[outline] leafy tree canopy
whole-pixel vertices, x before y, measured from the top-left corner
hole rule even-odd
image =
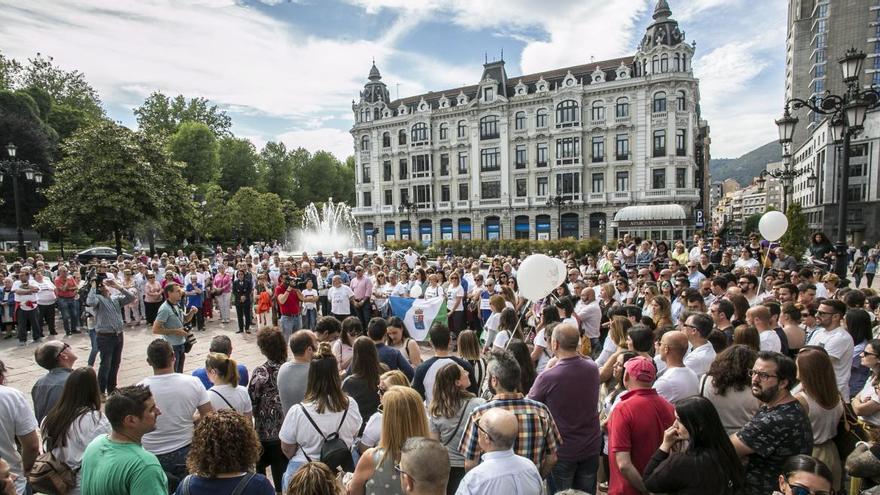
[[[224,190],[234,193],[242,187],[255,187],[257,183],[257,156],[255,148],[251,142],[245,139],[228,137],[219,140],[219,152],[220,176],[218,183]]]
[[[189,184],[200,185],[216,181],[220,174],[217,141],[214,134],[207,125],[197,122],[184,122],[179,127],[176,133],[171,136],[168,142],[168,148],[173,159],[184,163],[185,167],[183,173]]]
[[[23,88],[37,88],[49,94],[54,102],[65,104],[84,111],[92,117],[100,117],[104,114],[98,94],[86,80],[84,73],[77,71],[66,71],[56,66],[52,57],[38,53],[35,57],[28,60],[29,63],[21,68],[16,86]]]
[[[232,119],[224,111],[213,105],[205,98],[198,97],[187,100],[182,94],[171,98],[158,91],[152,93],[134,112],[140,129],[148,134],[166,136],[174,134],[183,122],[196,122],[206,125],[218,138],[231,136]]]

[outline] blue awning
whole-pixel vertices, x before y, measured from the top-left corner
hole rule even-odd
[[[451,223],[449,224],[445,224],[441,225],[441,232],[444,233],[451,233],[453,232],[453,228]]]
[[[419,231],[424,234],[428,234],[432,233],[432,226],[430,225],[422,225],[419,227]]]
[[[468,223],[459,223],[459,232],[466,233],[470,233],[471,231],[471,225]]]
[[[388,235],[394,235],[396,230],[394,224],[388,224],[386,225],[385,226],[385,234]]]
[[[539,232],[549,232],[550,230],[550,223],[545,223],[541,222],[543,223],[536,223],[536,230]]]
[[[517,223],[515,226],[515,231],[520,232],[528,232],[529,230],[529,225],[526,221],[526,223]]]

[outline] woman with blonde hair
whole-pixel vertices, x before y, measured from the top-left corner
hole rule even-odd
[[[489,305],[491,310],[491,314],[486,321],[485,326],[485,342],[483,348],[483,352],[488,352],[492,347],[494,343],[495,337],[498,333],[502,311],[506,308],[506,303],[503,297],[498,294],[494,294],[489,299]]]
[[[348,487],[348,492],[352,495],[363,495],[367,493],[381,493],[385,495],[403,495],[395,466],[400,460],[400,455],[404,442],[411,437],[429,437],[426,413],[421,395],[412,388],[399,386],[393,386],[383,394],[383,414],[381,438],[377,447],[366,450],[360,459]]]
[[[193,433],[192,442],[186,461],[187,470],[191,473],[182,480],[175,493],[179,495],[212,495],[220,493],[244,493],[258,495],[274,495],[276,492],[269,480],[262,474],[252,472],[260,454],[260,442],[250,420],[236,411],[226,409],[215,412],[204,417],[196,426]]]
[[[611,318],[609,325],[609,332],[606,338],[601,352],[599,356],[596,360],[597,365],[602,366],[616,353],[620,350],[626,351],[627,347],[627,332],[632,325],[629,319],[624,316],[616,315]],[[606,380],[609,378],[606,375]]]
[[[384,373],[380,376],[378,390],[380,404],[376,412],[372,414],[368,420],[358,443],[358,450],[361,454],[367,449],[376,446],[381,438],[382,422],[382,406],[381,404],[385,391],[394,386],[402,386],[406,387],[410,386],[409,380],[403,372],[399,370],[392,370]]]
[[[474,408],[485,403],[484,399],[475,396],[467,390],[470,385],[468,372],[455,363],[451,363],[440,369],[435,378],[432,401],[428,409],[429,415],[429,426],[432,438],[439,440],[447,449],[451,468],[447,488],[447,495],[451,495],[455,493],[464,474],[464,458],[458,448],[466,423],[463,418],[469,417]]]
[[[485,388],[484,381],[486,378],[486,361],[482,356],[480,352],[480,347],[477,335],[473,330],[464,330],[459,334],[458,341],[458,348],[459,356],[471,364],[474,372],[474,376],[479,388],[479,394],[482,395]]]
[[[286,495],[341,495],[344,491],[335,474],[324,464],[320,462],[310,462],[301,466],[291,478],[289,485],[287,488]]]
[[[652,319],[655,323],[657,327],[669,325],[673,325],[671,314],[671,304],[670,299],[662,295],[655,295],[651,303],[652,315]]]
[[[239,385],[239,375],[236,361],[223,353],[209,353],[205,362],[205,368],[208,378],[213,385],[208,394],[214,410],[231,409],[240,412],[248,418],[252,419],[252,403],[246,387]]]
[[[841,489],[842,471],[841,459],[833,440],[837,433],[837,426],[844,411],[843,404],[837,388],[834,367],[825,349],[817,346],[807,346],[802,347],[796,358],[797,377],[800,382],[793,396],[801,405],[809,418],[813,434],[813,444],[812,457],[822,461],[832,470],[832,489],[837,490]]]

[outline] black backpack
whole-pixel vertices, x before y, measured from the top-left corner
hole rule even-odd
[[[339,436],[339,431],[347,415],[347,407],[344,411],[341,419],[336,431],[326,437],[309,414],[303,405],[299,405],[308,420],[323,439],[323,443],[321,447],[319,461],[325,464],[335,473],[339,470],[346,472],[353,472],[354,468],[353,459],[349,448]],[[303,447],[303,454],[309,462],[313,462],[306,453]]]

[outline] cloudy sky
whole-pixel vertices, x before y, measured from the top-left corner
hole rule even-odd
[[[249,138],[259,147],[269,140],[282,140],[290,147],[328,150],[342,158],[353,152],[351,103],[364,83],[374,57],[393,98],[478,82],[485,51],[497,58],[503,49],[509,77],[632,54],[650,21],[656,0],[114,0],[0,0],[0,46],[5,54],[23,60],[39,52],[52,56],[62,68],[82,70],[101,96],[111,118],[136,127],[132,111],[151,91],[207,97],[232,115],[235,134]],[[776,138],[774,119],[782,112],[786,2],[742,0],[670,0],[671,8],[688,40],[697,42],[694,72],[701,80],[702,116],[710,122],[713,157],[735,157]]]

